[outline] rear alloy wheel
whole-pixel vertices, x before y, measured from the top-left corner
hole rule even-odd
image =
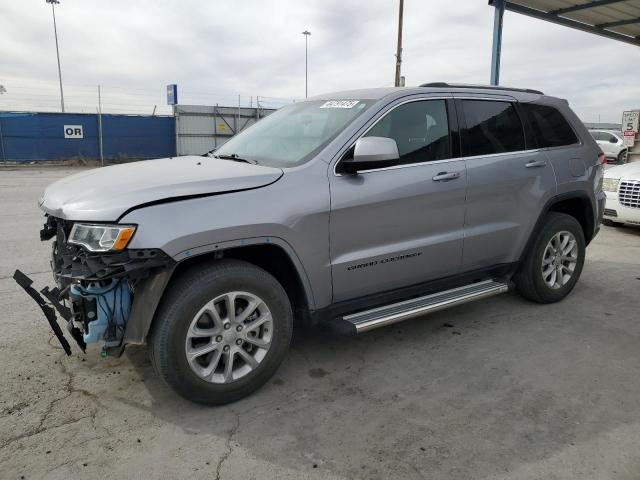
[[[527,299],[541,303],[552,303],[561,300],[571,292],[579,278],[583,267],[585,255],[585,246],[584,233],[580,224],[574,217],[563,213],[551,212],[545,217],[545,222],[535,238],[532,246],[524,256],[515,279],[518,291]]]
[[[293,318],[291,305],[284,289],[274,277],[261,268],[241,260],[225,259],[179,273],[169,286],[154,320],[149,343],[151,359],[157,372],[164,381],[184,397],[195,402],[212,405],[229,403],[246,396],[261,386],[274,374],[286,355],[292,335]]]
[[[577,265],[578,259],[578,247],[577,240],[571,232],[565,231],[560,231],[553,236],[549,241],[544,251],[541,266],[543,279],[548,286],[553,289],[560,289],[570,281]]]

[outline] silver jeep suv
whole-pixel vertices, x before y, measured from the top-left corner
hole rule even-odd
[[[157,373],[182,396],[200,403],[219,404],[237,400],[267,382],[287,354],[294,324],[324,325],[343,333],[358,333],[515,288],[526,298],[541,303],[558,302],[574,288],[583,268],[585,248],[599,230],[605,197],[602,186],[604,155],[566,102],[531,90],[433,83],[414,88],[387,88],[331,93],[284,107],[209,154],[148,161],[92,170],[60,180],[47,188],[39,203],[47,218],[40,238],[53,240],[52,266],[57,286],[36,291],[30,279],[17,270],[14,278],[39,304],[67,353],[71,348],[56,320],[56,314],[66,320],[68,333],[83,351],[88,343],[99,342],[104,355],[119,355],[128,344],[147,344]]]

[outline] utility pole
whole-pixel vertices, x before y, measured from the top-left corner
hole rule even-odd
[[[54,31],[56,50],[57,60],[59,79],[60,90],[61,102],[61,110],[63,113],[65,112],[62,82],[60,61],[58,40],[57,33],[56,21],[55,16],[55,5],[60,3],[59,0],[46,0],[46,4],[47,3],[51,4],[52,8],[53,19]]]
[[[309,97],[308,96],[308,38],[311,34],[312,33],[307,30],[301,33],[305,36],[305,98]]]
[[[395,81],[395,87],[401,86],[401,73],[402,51],[402,39],[403,17],[403,8],[404,0],[399,0],[399,19],[398,30],[397,49],[396,58]]]

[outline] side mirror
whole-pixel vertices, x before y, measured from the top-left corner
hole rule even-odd
[[[382,168],[399,164],[400,157],[395,139],[384,137],[362,137],[356,142],[353,157],[352,159],[342,162],[342,170],[349,174],[355,174],[359,171],[378,168]]]
[[[610,143],[616,144],[618,143],[618,139],[614,136],[611,136],[610,139]]]

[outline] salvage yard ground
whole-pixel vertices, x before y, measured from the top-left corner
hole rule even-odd
[[[604,227],[589,249],[584,272],[574,292],[560,304],[539,306],[510,293],[351,338],[330,338],[315,332],[297,332],[288,358],[269,384],[248,398],[226,407],[205,408],[179,398],[155,376],[144,348],[130,348],[122,358],[100,359],[98,348],[67,358],[56,343],[38,307],[10,278],[16,266],[31,276],[39,289],[51,283],[48,261],[50,245],[37,238],[42,221],[36,200],[48,183],[80,169],[35,167],[0,170],[0,479],[140,478],[245,479],[353,478],[454,479],[640,479],[640,229]]]

